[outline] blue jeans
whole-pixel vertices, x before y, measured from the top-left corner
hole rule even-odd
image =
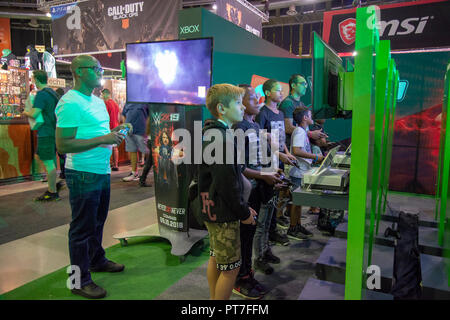
[[[81,285],[82,287],[92,282],[91,276],[89,270],[90,267],[101,267],[109,261],[105,257],[105,252],[101,245],[102,244],[103,228],[108,213],[110,197],[110,174],[98,174],[67,169],[65,171],[67,185],[69,189],[69,195],[72,212],[72,219],[69,230],[69,249],[71,265],[75,265],[79,267],[81,272]]]
[[[254,249],[254,254],[257,259],[261,259],[269,247],[269,231],[271,223],[272,218],[274,214],[275,209],[275,205],[273,203],[271,199],[267,204],[261,204],[261,206],[258,214],[257,219],[256,229],[253,241]]]

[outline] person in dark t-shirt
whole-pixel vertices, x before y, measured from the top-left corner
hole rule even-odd
[[[260,127],[254,120],[254,116],[258,114],[257,97],[254,88],[248,85],[239,85],[246,90],[242,101],[245,108],[243,120],[233,125],[233,130],[241,130],[245,137],[245,167],[243,174],[248,178],[252,185],[252,189],[248,201],[250,206],[258,212],[257,225],[248,225],[241,223],[240,228],[240,235],[242,263],[233,292],[250,299],[257,299],[267,293],[267,289],[254,278],[252,267],[253,246],[255,250],[255,257],[254,265],[255,269],[263,272],[269,274],[273,272],[273,268],[268,264],[266,257],[270,255],[274,257],[269,247],[268,238],[269,227],[273,212],[274,207],[268,203],[273,196],[273,185],[282,182],[277,172],[270,173],[268,172],[262,173],[261,159],[262,155],[260,140]]]
[[[277,80],[269,79],[263,85],[263,91],[265,95],[265,105],[261,108],[259,113],[256,117],[256,121],[260,126],[261,129],[265,129],[270,135],[270,139],[274,138],[273,130],[278,130],[279,146],[278,154],[280,162],[279,164],[281,169],[284,169],[284,164],[293,165],[293,161],[297,160],[289,151],[286,146],[285,137],[284,114],[277,107],[282,100],[281,85]],[[274,213],[270,227],[270,239],[283,245],[288,245],[289,241],[286,236],[278,232],[276,228],[276,216]],[[276,258],[271,261],[278,261]]]
[[[36,119],[41,114],[44,121],[42,125],[37,130],[37,154],[42,162],[43,162],[47,172],[48,182],[48,190],[41,196],[34,199],[36,201],[55,201],[60,200],[58,193],[59,190],[62,186],[62,182],[56,183],[56,144],[55,139],[56,121],[55,108],[60,97],[52,89],[47,86],[47,75],[45,71],[39,70],[33,70],[33,79],[37,88],[39,89],[34,99],[33,106],[30,111],[25,111],[22,113],[28,117]]]

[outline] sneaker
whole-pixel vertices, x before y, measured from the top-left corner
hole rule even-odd
[[[272,274],[274,270],[272,266],[270,266],[268,262],[263,259],[256,259],[254,263],[254,269],[262,272],[267,275],[268,275]]]
[[[281,228],[285,229],[289,227],[290,223],[290,219],[283,215],[279,216],[281,217],[277,217],[277,225]]]
[[[123,178],[122,180],[126,182],[135,181],[139,180],[139,176],[136,172],[135,174],[131,173],[128,176]]]
[[[287,232],[287,236],[292,239],[295,240],[304,240],[308,239],[308,237],[297,230],[297,226],[293,227],[289,227],[288,231]]]
[[[250,280],[250,276],[245,279],[240,278],[242,279],[237,280],[232,292],[244,298],[254,300],[260,299],[264,296],[252,285],[252,283]]]
[[[114,167],[110,169],[113,171],[119,171],[119,168],[118,167]]]
[[[280,262],[280,259],[273,254],[270,248],[268,248],[264,255],[264,260],[270,263],[277,264],[281,263]]]
[[[284,235],[280,234],[278,231],[274,233],[269,235],[269,240],[274,243],[277,244],[279,244],[285,246],[289,245],[289,240],[286,235]]]
[[[249,276],[249,280],[255,289],[257,290],[263,295],[267,294],[268,290],[268,289],[254,278],[254,271],[252,270]]]
[[[90,299],[100,299],[105,297],[107,293],[107,291],[93,282],[89,284],[80,288],[81,289],[71,289],[71,293],[79,295]]]
[[[313,236],[313,233],[311,232],[301,225],[297,225],[296,228],[297,232],[298,232],[305,236],[309,238]]]
[[[56,185],[57,193],[60,193],[58,192],[66,187],[66,186],[65,182],[62,180],[61,180],[57,182]]]
[[[47,190],[44,194],[40,196],[33,199],[33,201],[40,202],[58,201],[62,199],[59,198],[58,192],[54,193],[52,193]]]
[[[145,183],[147,182],[139,182],[139,186],[142,187],[152,187],[152,185],[150,184]]]
[[[101,267],[92,267],[88,269],[92,272],[119,272],[123,271],[125,267],[123,264],[119,264],[112,261],[108,261]]]

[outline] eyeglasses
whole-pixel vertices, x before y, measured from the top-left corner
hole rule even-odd
[[[104,73],[104,69],[100,67],[96,66],[83,66],[78,68],[88,68],[93,70],[94,72],[103,74]]]
[[[306,89],[308,86],[307,82],[300,82],[299,84],[304,86]]]

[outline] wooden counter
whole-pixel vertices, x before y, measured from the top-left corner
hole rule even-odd
[[[0,124],[0,180],[8,179],[32,175],[33,155],[34,151],[32,145],[32,137],[30,128],[28,124]]]

